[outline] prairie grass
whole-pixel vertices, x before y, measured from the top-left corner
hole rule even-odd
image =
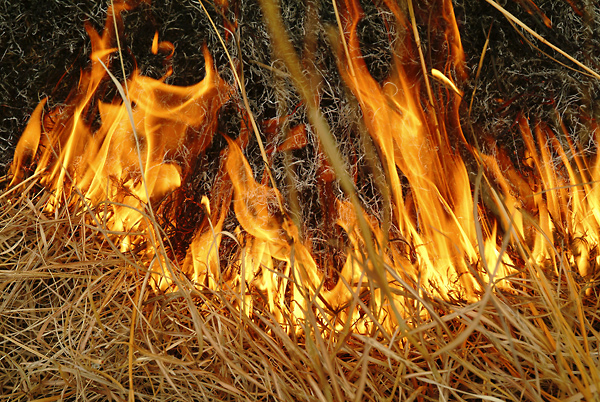
[[[34,176],[8,189],[9,178],[3,178],[0,200],[0,401],[347,401],[594,401],[600,399],[598,269],[585,278],[577,274],[572,247],[553,247],[544,262],[522,256],[523,263],[509,279],[510,289],[486,285],[477,302],[452,304],[406,283],[407,303],[403,324],[390,329],[380,323],[368,300],[372,290],[355,294],[349,305],[359,308],[373,321],[366,331],[355,331],[353,324],[340,326],[318,314],[321,304],[312,299],[300,324],[288,313],[276,318],[258,291],[247,290],[256,301],[248,312],[243,307],[245,300],[236,287],[211,288],[190,282],[185,276],[174,275],[176,289],[162,293],[151,286],[153,274],[180,271],[178,261],[169,257],[151,208],[144,217],[154,229],[148,234],[136,234],[139,241],[152,245],[153,253],[122,251],[116,240],[128,234],[107,230],[100,206],[90,206],[76,190],[50,213],[45,207],[51,196],[40,184],[38,176]],[[295,85],[307,102],[311,121],[332,162],[338,179],[357,210],[361,209],[324,118],[311,100],[309,85],[297,71]],[[282,53],[292,55],[277,28],[276,12],[271,9],[271,28]],[[381,283],[385,273],[364,267],[364,282],[374,287]],[[291,57],[283,60],[291,73],[300,65]],[[596,261],[596,251],[590,253],[590,261]],[[244,94],[245,108],[251,109]],[[499,252],[507,252],[505,242]]]
[[[407,319],[412,327],[391,333],[376,325],[368,335],[333,327],[309,311],[301,333],[290,331],[273,317],[267,307],[255,302],[250,316],[242,312],[238,292],[227,288],[211,291],[183,280],[178,291],[157,294],[148,284],[150,262],[134,254],[121,253],[109,244],[113,235],[94,225],[87,210],[60,208],[50,215],[41,212],[48,195],[32,179],[1,195],[0,269],[0,401],[104,400],[159,401],[177,400],[284,401],[367,400],[471,400],[592,401],[598,399],[600,380],[598,330],[598,301],[595,279],[585,281],[566,263],[567,251],[562,250],[555,256],[556,266],[529,265],[511,280],[514,292],[487,291],[478,303],[455,305],[424,296],[414,302],[423,304],[430,314],[429,318],[417,313]],[[369,308],[357,295],[356,304]]]

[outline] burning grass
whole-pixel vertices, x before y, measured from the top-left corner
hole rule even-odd
[[[489,286],[479,301],[465,305],[450,304],[418,292],[408,298],[415,311],[393,333],[378,324],[362,335],[350,325],[340,328],[322,319],[317,302],[308,310],[300,332],[292,331],[270,312],[267,303],[254,303],[250,316],[238,307],[244,301],[236,290],[199,288],[182,278],[177,292],[158,293],[149,286],[149,262],[134,253],[123,253],[110,244],[115,236],[95,224],[88,210],[59,209],[50,215],[41,213],[49,196],[33,179],[2,195],[1,252],[0,386],[3,400],[17,401],[86,400],[221,400],[286,401],[355,400],[483,400],[594,401],[600,391],[598,299],[593,281],[583,280],[565,261],[564,249],[554,256],[555,267],[528,263],[523,274],[511,279],[514,292],[492,292]],[[366,297],[358,295],[350,302],[370,317],[377,317]],[[292,323],[289,314],[282,322]]]
[[[465,62],[451,3],[442,0],[443,17],[430,19],[433,35],[446,45],[424,57],[417,27],[418,10],[388,2],[383,33],[406,39],[390,55],[390,76],[376,81],[364,60],[357,28],[364,16],[358,2],[334,3],[336,26],[320,27],[339,71],[337,85],[343,86],[354,118],[347,145],[325,112],[316,73],[299,60],[274,1],[263,0],[261,7],[283,78],[278,116],[259,124],[233,56],[226,50],[233,79],[220,77],[227,67],[215,66],[209,51],[204,51],[206,76],[194,86],[176,87],[165,84],[173,69],[158,81],[134,72],[122,85],[110,70],[111,54],[123,59],[119,39],[119,13],[129,5],[117,2],[101,35],[88,26],[92,44],[91,65],[62,109],[45,112],[42,101],[17,147],[15,160],[0,199],[0,368],[0,390],[6,400],[253,400],[257,401],[386,400],[596,400],[600,391],[597,299],[599,222],[597,182],[600,164],[574,141],[563,124],[562,137],[547,125],[520,116],[516,122],[524,146],[522,171],[493,140],[480,147],[472,125],[467,125],[475,145],[466,140],[460,116],[463,93],[454,83],[466,79]],[[301,158],[292,150],[311,155],[320,211],[310,210],[295,190]],[[241,121],[235,136],[218,131],[223,104],[235,104]],[[295,97],[301,103],[302,123],[289,127],[286,103]],[[204,172],[204,186],[193,184],[199,166],[212,157],[215,175]],[[151,52],[172,51],[174,46],[155,37]],[[106,85],[114,85],[120,95],[106,100]],[[317,67],[318,50],[307,52]],[[588,138],[599,135],[592,121]],[[196,214],[181,217],[192,204]]]

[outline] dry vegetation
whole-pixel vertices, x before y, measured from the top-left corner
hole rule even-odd
[[[277,323],[266,309],[255,306],[250,318],[239,311],[239,293],[225,289],[213,292],[184,283],[178,292],[157,295],[148,285],[148,262],[111,248],[111,236],[94,224],[88,212],[62,209],[49,216],[40,212],[47,197],[32,180],[2,195],[1,237],[0,372],[1,400],[14,401],[90,400],[137,400],[141,401],[196,400],[313,401],[326,400],[479,400],[596,401],[599,383],[598,304],[594,283],[584,283],[565,262],[564,252],[555,256],[556,266],[527,265],[513,282],[514,294],[487,292],[479,302],[468,305],[449,305],[438,300],[414,299],[415,308],[422,304],[432,316],[426,319],[416,314],[406,320],[412,324],[391,334],[376,326],[368,336],[337,329],[310,313],[298,335]],[[357,300],[367,312],[365,301]]]
[[[486,287],[480,301],[469,304],[449,303],[430,296],[423,290],[407,289],[413,314],[406,317],[393,333],[378,325],[367,294],[356,295],[352,303],[375,320],[367,335],[353,330],[352,323],[340,328],[322,318],[317,302],[306,312],[307,318],[298,324],[285,314],[283,322],[274,318],[258,292],[253,295],[257,300],[248,316],[239,307],[243,302],[237,290],[224,288],[213,291],[180,277],[177,291],[166,293],[156,292],[150,284],[150,271],[159,263],[147,253],[121,252],[115,244],[117,235],[106,230],[101,214],[97,214],[77,195],[51,213],[43,212],[49,196],[35,176],[0,194],[0,401],[331,401],[451,401],[472,400],[499,401],[592,401],[600,399],[600,321],[596,277],[581,278],[572,262],[573,247],[555,248],[545,264],[524,261],[511,279],[512,292]],[[178,264],[165,257],[161,262],[177,272]],[[290,329],[290,324],[299,325],[299,330]],[[375,285],[378,278],[366,278]],[[7,188],[8,178],[0,185]]]

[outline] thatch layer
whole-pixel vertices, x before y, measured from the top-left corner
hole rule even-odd
[[[109,247],[111,236],[90,222],[88,212],[61,210],[49,217],[40,213],[46,197],[32,182],[27,190],[2,196],[0,271],[0,400],[21,401],[42,400],[135,401],[308,401],[337,400],[528,400],[533,401],[596,400],[600,375],[598,298],[593,285],[572,273],[557,254],[556,267],[527,266],[523,279],[513,279],[514,294],[490,293],[472,305],[452,305],[429,299],[414,300],[414,311],[428,310],[429,319],[416,314],[406,319],[412,326],[389,334],[381,327],[364,336],[335,327],[310,313],[298,335],[276,321],[266,307],[256,303],[249,317],[239,309],[240,294],[232,290],[203,291],[188,284],[174,293],[157,294],[147,285],[147,262],[132,254],[123,254]],[[370,307],[356,300],[367,313]]]

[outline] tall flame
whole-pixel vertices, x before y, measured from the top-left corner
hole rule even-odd
[[[468,147],[460,129],[458,109],[461,99],[460,93],[440,88],[440,99],[448,99],[447,107],[426,111],[422,105],[422,91],[419,81],[413,80],[418,71],[407,72],[405,66],[410,59],[416,57],[412,52],[396,50],[392,76],[381,86],[371,77],[361,54],[356,27],[360,17],[360,10],[355,4],[348,7],[349,54],[348,68],[343,70],[346,81],[360,102],[368,132],[381,152],[381,158],[390,184],[397,235],[417,248],[418,261],[413,265],[411,274],[425,288],[436,289],[440,296],[447,297],[452,294],[472,300],[481,289],[473,274],[480,254],[469,175],[455,140],[461,141],[464,147]],[[484,232],[484,254],[488,268],[497,265],[495,228]],[[457,35],[445,70],[462,72],[464,57]],[[457,28],[453,13],[444,13],[448,31],[456,35]],[[509,258],[505,259],[494,276],[503,277],[509,274]],[[408,23],[399,12],[396,16],[408,30]],[[484,281],[490,281],[489,273],[479,269]],[[402,178],[408,180],[409,188],[403,187]],[[452,7],[445,2],[446,8]]]
[[[277,189],[256,181],[251,167],[244,155],[244,134],[235,140],[226,137],[227,149],[222,152],[219,171],[209,196],[201,200],[206,213],[189,246],[181,268],[198,285],[213,289],[230,288],[239,293],[239,308],[250,315],[257,300],[253,292],[261,293],[270,312],[281,322],[290,315],[299,321],[311,309],[340,327],[350,320],[358,331],[368,331],[371,318],[356,307],[357,297],[370,288],[370,305],[380,312],[380,323],[393,328],[397,319],[392,312],[408,309],[406,293],[427,294],[449,300],[475,300],[488,285],[511,286],[504,279],[516,273],[514,258],[542,262],[558,254],[550,252],[557,236],[572,241],[574,261],[584,276],[598,260],[584,244],[597,245],[600,217],[598,186],[592,183],[599,177],[600,160],[590,164],[570,141],[566,151],[549,127],[520,118],[519,126],[528,154],[529,177],[524,177],[492,142],[493,154],[484,154],[466,141],[458,118],[462,94],[451,77],[455,75],[458,84],[466,78],[464,56],[451,3],[445,0],[443,17],[439,24],[449,46],[443,62],[426,71],[407,62],[417,58],[409,23],[397,6],[389,5],[407,39],[394,53],[392,74],[380,85],[370,74],[362,56],[357,31],[362,12],[356,2],[348,2],[341,12],[348,56],[339,56],[339,67],[344,80],[360,104],[368,134],[375,145],[389,188],[393,213],[391,226],[341,200],[335,200],[335,216],[329,218],[347,235],[348,243],[338,280],[331,286],[325,286],[325,267],[319,267],[311,251],[311,239],[302,237]],[[111,233],[121,235],[121,248],[127,249],[135,231],[159,237],[150,220],[151,206],[179,188],[188,177],[196,158],[206,151],[215,134],[218,112],[231,90],[216,72],[210,54],[204,49],[206,77],[194,86],[178,87],[133,73],[126,83],[126,99],[99,100],[117,37],[111,19],[126,7],[120,3],[110,12],[102,36],[87,26],[92,41],[91,68],[83,74],[64,111],[56,108],[44,115],[45,101],[40,103],[18,145],[12,167],[13,185],[24,179],[29,163],[37,162],[36,174],[54,196],[49,209],[65,201],[72,192],[79,192],[90,208],[104,213],[103,221]],[[365,269],[374,263],[365,255],[365,241],[358,227],[358,214],[362,214],[375,240],[374,246],[387,270],[391,296],[369,284]],[[231,264],[235,272],[224,275],[220,254],[222,239],[226,236],[234,237],[240,248]],[[279,149],[305,146],[305,132],[299,129]],[[222,231],[232,203],[239,226],[235,234]],[[174,47],[155,37],[151,50],[172,52]],[[173,279],[156,276],[155,287],[165,290]],[[423,74],[430,74],[442,83],[433,85]],[[509,242],[514,249],[513,259],[505,252]]]

